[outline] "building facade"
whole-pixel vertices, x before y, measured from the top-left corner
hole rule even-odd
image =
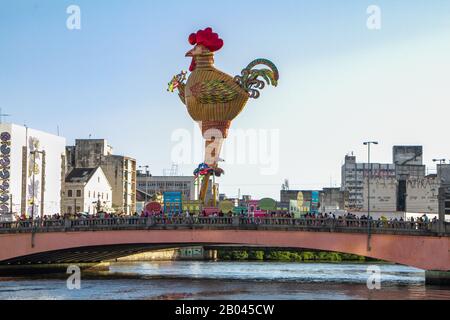
[[[140,171],[137,175],[137,188],[146,194],[151,195],[159,193],[162,194],[166,192],[174,191],[181,192],[184,199],[189,200],[196,200],[195,187],[194,185],[195,181],[195,176],[153,176],[147,173],[140,173]]]
[[[349,198],[349,193],[338,188],[323,188],[320,194],[320,212],[331,212],[339,210],[344,210],[348,208]]]
[[[106,176],[100,166],[96,168],[75,168],[66,176],[64,185],[63,196],[63,212],[68,214],[77,213],[81,213],[95,214],[99,212],[108,212],[112,211],[112,189]]]
[[[367,188],[367,177],[373,178],[376,183],[390,183],[389,181],[392,177],[397,183],[396,185],[398,189],[396,193],[400,199],[395,200],[399,204],[404,203],[406,194],[406,181],[410,179],[423,179],[426,174],[426,168],[423,164],[423,146],[394,146],[392,151],[393,159],[393,164],[371,163],[357,163],[355,155],[347,155],[341,169],[341,188],[349,193],[349,208],[354,211],[362,211],[367,209],[367,199],[364,194],[364,188]],[[400,211],[406,211],[405,207],[399,206]]]
[[[339,188],[324,188],[321,190],[280,190],[280,203],[286,203],[290,208],[297,207],[300,212],[307,213],[332,212],[338,210],[345,210],[348,208],[349,196],[347,191],[344,191]]]
[[[368,193],[368,182],[370,185],[370,211],[374,212],[391,214],[397,212],[438,214],[439,207],[438,196],[440,184],[437,175],[429,175],[422,178],[411,177],[404,181],[405,187],[404,191],[398,187],[402,182],[395,177],[383,178],[371,178],[370,183],[367,178],[365,179],[364,198],[367,199]],[[365,212],[368,210],[368,202],[366,201],[363,208]]]
[[[148,173],[138,172],[137,177],[137,189],[148,195],[161,194],[165,192],[181,192],[184,200],[189,200],[193,201],[198,199],[200,185],[194,176],[154,176]],[[213,181],[211,178],[208,188],[205,200],[206,204],[213,198]],[[216,182],[216,196],[218,201],[219,189],[219,184]]]
[[[67,167],[69,173],[72,168],[90,168],[101,167],[111,186],[112,190],[112,205],[114,210],[119,213],[132,214],[136,211],[136,160],[130,157],[117,155],[113,155],[113,148],[109,145],[105,139],[77,139],[74,146],[70,146],[66,148]]]
[[[367,163],[356,163],[356,157],[352,155],[346,155],[344,164],[341,169],[341,189],[348,192],[348,207],[352,210],[362,210],[364,206],[364,180],[370,172],[372,178],[386,178],[395,177],[396,173],[395,169],[395,165],[391,164],[371,163],[370,165]]]
[[[36,217],[58,213],[61,209],[61,196],[64,173],[65,138],[26,127],[13,124],[0,124],[0,215],[16,214]]]

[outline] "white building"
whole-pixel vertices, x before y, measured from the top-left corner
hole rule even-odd
[[[432,175],[419,179],[411,179],[407,180],[407,187],[406,204],[407,212],[416,213],[420,213],[439,214],[439,203],[438,198],[440,183],[436,175]]]
[[[66,148],[67,154],[67,162],[69,171],[73,168],[95,168],[100,166],[107,177],[113,191],[113,196],[112,203],[116,212],[123,212],[127,214],[133,214],[136,210],[136,160],[127,156],[113,155],[113,148],[109,145],[105,139],[77,139],[74,146],[70,146]]]
[[[356,163],[356,157],[352,155],[347,155],[345,158],[345,162],[342,166],[341,171],[341,188],[348,192],[348,205],[350,209],[358,211],[359,210],[364,210],[364,206],[367,206],[364,195],[365,179],[369,174],[375,178],[386,178],[395,177],[396,173],[395,164],[389,164],[371,163],[370,165],[367,163]]]
[[[64,159],[66,140],[62,137],[14,124],[0,124],[0,214],[6,214],[10,213],[40,216],[45,215],[59,213],[61,208],[61,193],[64,174]]]
[[[370,177],[370,211],[372,212],[393,213],[397,211],[397,192],[398,182],[394,175],[393,177]],[[366,212],[368,211],[368,179],[367,176],[364,180],[364,187],[363,191],[364,199],[366,199],[363,204],[363,211]]]
[[[142,173],[138,173],[137,178],[137,188],[143,192],[151,195],[157,193],[163,193],[167,191],[178,191],[182,193],[184,199],[189,200],[197,200],[197,195],[195,185],[195,176],[153,176],[149,174]]]
[[[395,177],[375,178],[370,178],[370,212],[375,213],[391,214],[397,212],[438,214],[439,206],[438,195],[440,183],[436,175],[432,175],[422,178],[409,178],[406,182],[406,188],[404,194],[400,196],[398,187],[400,182]],[[367,199],[368,191],[368,179],[365,177],[364,188],[364,199]],[[364,212],[367,212],[368,204],[366,200],[363,207]],[[399,206],[399,201],[404,201],[404,205]],[[405,208],[405,210],[400,210],[400,207]]]
[[[83,212],[91,214],[94,214],[100,211],[110,212],[112,207],[112,189],[108,180],[100,166],[96,168],[75,168],[68,174],[65,180],[63,196],[63,213],[76,213]]]

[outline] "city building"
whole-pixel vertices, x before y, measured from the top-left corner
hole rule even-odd
[[[347,191],[344,191],[339,188],[323,188],[323,190],[285,190],[287,189],[280,190],[280,204],[284,204],[285,207],[289,207],[291,212],[295,211],[296,212],[307,213],[332,212],[338,210],[344,210],[348,208],[349,197]]]
[[[199,190],[200,186],[196,180],[195,176],[154,176],[147,172],[138,171],[137,178],[137,189],[148,195],[158,194],[157,193],[161,194],[172,191],[181,192],[184,200],[189,200],[193,201],[198,199]],[[208,188],[205,200],[207,204],[213,197],[213,183],[211,178]],[[216,196],[218,201],[218,194],[219,184],[216,182]]]
[[[112,189],[106,176],[100,166],[96,168],[78,168],[72,169],[65,179],[63,195],[63,213],[81,213],[95,214],[98,212],[112,212]]]
[[[410,178],[424,178],[426,174],[426,168],[423,164],[423,146],[393,146],[393,163],[395,166],[396,172],[396,176],[399,181],[406,180]]]
[[[349,193],[338,188],[324,188],[320,193],[320,211],[325,213],[326,212],[333,212],[339,210],[344,210],[348,208],[349,198]]]
[[[428,175],[422,178],[418,177],[409,177],[405,180],[400,180],[395,177],[375,178],[365,179],[364,198],[367,199],[368,191],[368,185],[370,182],[370,211],[373,213],[384,213],[388,214],[395,213],[404,213],[431,214],[435,215],[439,214],[439,192],[441,188],[450,185],[450,165],[438,165],[438,174],[434,174]],[[368,210],[368,202],[366,201],[363,208],[365,212]],[[442,201],[450,201],[450,195]],[[400,185],[405,186],[400,189]]]
[[[70,146],[66,148],[66,155],[68,172],[74,168],[90,168],[101,167],[111,186],[112,190],[112,205],[114,210],[120,213],[133,214],[136,210],[136,160],[130,157],[118,155],[113,155],[113,148],[109,145],[105,139],[77,139],[74,146]]]
[[[410,178],[404,180],[405,186],[403,193],[399,187],[400,181],[396,177],[374,178],[370,178],[370,211],[373,213],[392,213],[399,212],[420,213],[437,214],[439,209],[438,202],[438,194],[440,184],[436,175],[429,175],[422,178]],[[364,191],[364,198],[367,199],[368,193],[368,180],[366,177]],[[365,201],[362,211],[367,212],[369,203]]]
[[[437,166],[437,177],[440,184],[439,191],[438,199],[439,203],[439,214],[442,215],[448,219],[447,217],[450,217],[450,164],[441,164]]]
[[[163,194],[164,192],[175,191],[181,192],[184,199],[189,200],[196,200],[195,185],[195,176],[154,176],[148,173],[145,173],[138,171],[137,178],[137,189],[141,191],[146,194],[151,195],[158,193]]]
[[[364,206],[364,179],[371,170],[371,177],[395,177],[396,173],[394,164],[370,163],[370,167],[368,163],[356,163],[356,156],[350,155],[346,155],[344,164],[342,165],[341,172],[341,189],[348,192],[348,207],[352,210],[362,210]]]
[[[370,183],[370,211],[374,214],[375,212],[392,213],[397,212],[397,199],[398,181],[394,175],[390,177],[370,177],[370,179],[367,177],[364,178],[363,189],[363,199],[366,199],[363,203],[360,211],[364,212],[368,212],[368,202],[367,200],[369,188],[368,187],[368,183]]]
[[[370,173],[370,179],[374,179],[379,183],[383,184],[384,179],[390,185],[390,177],[397,181],[398,195],[403,198],[406,194],[406,181],[409,179],[423,179],[426,174],[426,168],[423,164],[423,146],[393,146],[393,164],[370,163],[357,163],[355,155],[347,155],[341,169],[341,188],[349,193],[348,207],[353,211],[361,211],[367,208],[367,200],[364,196],[364,188],[367,186],[366,180]],[[405,200],[400,198],[397,202],[401,205]],[[405,211],[406,208],[400,207],[401,211]]]
[[[0,124],[0,215],[11,217],[11,214],[23,214],[34,217],[54,214],[61,212],[61,196],[64,173],[65,138],[37,130],[14,124]]]

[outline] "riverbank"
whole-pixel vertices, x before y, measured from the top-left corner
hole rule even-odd
[[[220,249],[217,252],[217,259],[223,261],[259,261],[300,262],[383,262],[380,260],[351,254],[331,252],[304,250],[292,251],[266,250],[242,250]]]

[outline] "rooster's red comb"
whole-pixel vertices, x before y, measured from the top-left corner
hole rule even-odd
[[[217,51],[221,49],[224,43],[222,39],[219,38],[218,34],[213,32],[211,27],[209,27],[203,30],[200,30],[196,33],[192,33],[189,37],[189,42],[192,46],[196,44],[205,46],[208,50],[212,52]]]

